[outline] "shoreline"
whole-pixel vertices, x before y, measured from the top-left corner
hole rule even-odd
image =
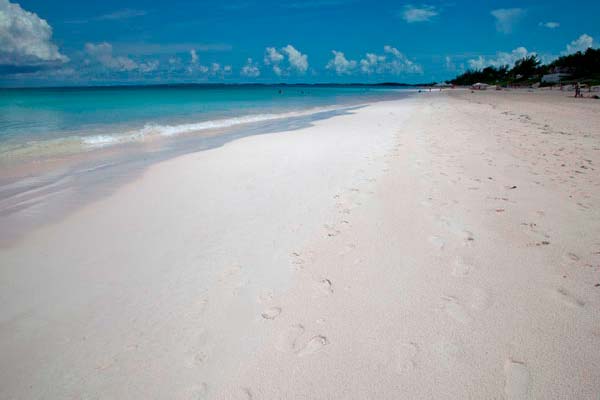
[[[599,108],[595,103],[517,92],[445,91],[378,103],[275,135],[250,135],[206,151],[184,155],[150,166],[139,178],[56,222],[31,232],[11,247],[1,248],[0,348],[6,359],[0,373],[0,397],[233,398],[592,398],[600,389],[600,331],[598,275],[600,266],[600,183],[594,172],[600,163]]]
[[[3,171],[0,180],[0,224],[12,228],[0,233],[0,248],[11,245],[28,232],[41,226],[59,221],[69,214],[86,205],[111,194],[121,186],[133,182],[149,168],[155,164],[190,154],[221,147],[232,141],[251,136],[282,133],[311,126],[314,122],[340,115],[383,101],[399,101],[386,99],[377,101],[352,105],[344,104],[315,112],[311,111],[304,115],[284,117],[256,123],[246,123],[231,127],[193,132],[175,138],[163,137],[144,143],[131,143],[97,149],[91,153],[85,152],[65,157],[58,156],[39,162],[26,162]]]

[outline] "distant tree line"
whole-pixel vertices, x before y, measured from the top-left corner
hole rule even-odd
[[[449,82],[456,85],[471,85],[477,83],[497,84],[501,85],[512,84],[531,84],[540,82],[543,75],[551,73],[565,73],[567,82],[578,81],[595,84],[600,83],[600,49],[589,48],[584,52],[579,52],[569,55],[560,57],[547,65],[543,65],[537,56],[533,55],[517,60],[512,68],[508,65],[497,67],[489,66],[480,70],[476,69],[468,70]]]

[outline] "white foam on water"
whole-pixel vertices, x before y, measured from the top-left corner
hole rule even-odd
[[[105,134],[81,137],[81,142],[85,147],[94,148],[102,147],[138,141],[153,137],[170,137],[187,133],[200,132],[213,129],[220,129],[227,128],[239,125],[297,117],[307,116],[323,112],[347,109],[350,107],[324,107],[307,110],[283,113],[272,113],[248,115],[237,117],[204,121],[195,123],[191,123],[172,125],[147,124],[142,128],[138,130],[120,134]]]

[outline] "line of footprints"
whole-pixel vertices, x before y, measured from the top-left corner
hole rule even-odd
[[[325,335],[320,334],[312,335],[308,333],[304,325],[300,324],[296,324],[289,327],[280,335],[276,348],[280,351],[289,353],[293,353],[300,357],[310,355],[318,352],[330,343],[328,339]],[[347,190],[348,193],[345,200],[339,193],[333,196],[336,208],[341,218],[336,225],[326,224],[323,227],[327,238],[332,238],[339,235],[343,227],[351,224],[348,220],[353,208],[358,207],[362,204],[360,201],[361,196],[374,194],[372,187],[376,180],[362,176],[366,171],[359,169],[358,174],[360,180],[366,183],[368,187],[366,193],[361,193],[360,189],[352,187]],[[329,278],[324,278],[314,283],[314,290],[322,295],[330,295],[334,293],[333,283]],[[265,309],[261,314],[261,317],[266,320],[273,320],[279,317],[282,312],[282,308],[276,306]],[[292,252],[292,263],[297,271],[304,269],[304,265],[307,259],[297,252]],[[356,246],[352,245],[347,245],[344,252],[350,251]],[[307,254],[309,260],[312,254]]]

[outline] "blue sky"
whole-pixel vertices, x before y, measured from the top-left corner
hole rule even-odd
[[[94,2],[67,0],[0,0],[0,86],[36,85],[193,82],[372,82],[393,81],[410,83],[446,80],[465,69],[509,63],[522,56],[535,53],[545,60],[589,47],[598,47],[600,32],[597,17],[600,13],[600,0],[584,0],[568,3],[561,1],[489,1],[417,2],[358,0],[255,1],[249,0],[223,1],[158,1],[150,2],[126,0]]]

